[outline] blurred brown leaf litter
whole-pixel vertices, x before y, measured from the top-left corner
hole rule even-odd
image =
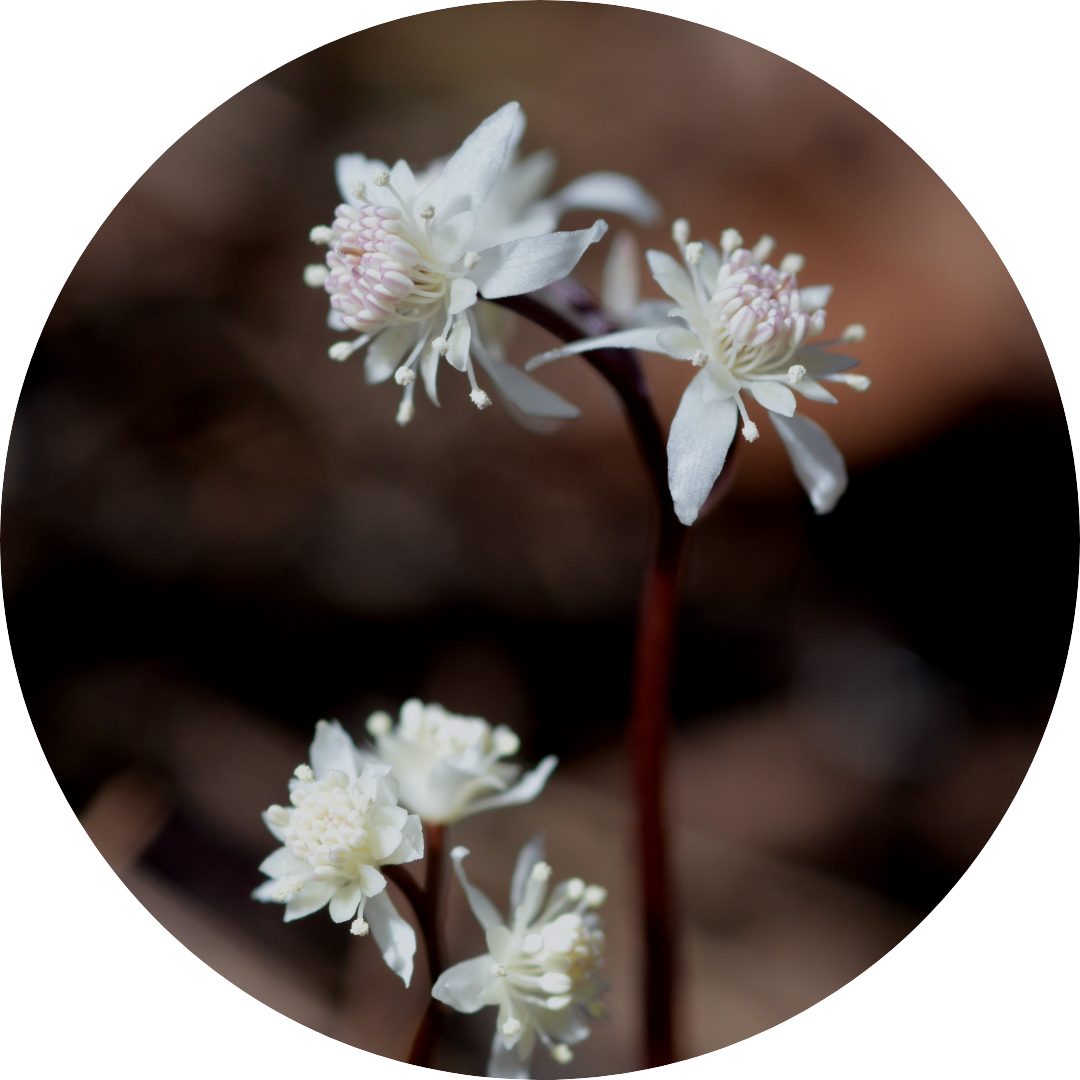
[[[696,531],[684,591],[670,792],[676,831],[683,981],[679,1051],[689,1057],[755,1034],[820,1000],[881,957],[943,896],[986,842],[1025,775],[1060,681],[1076,592],[1076,489],[1068,435],[1049,365],[1023,303],[984,235],[918,156],[854,103],[793,65],[738,40],[664,16],[600,5],[524,3],[458,8],[395,22],[336,42],[266,76],[210,115],[149,169],[99,231],[59,298],[27,378],[12,437],[4,493],[4,583],[11,639],[30,712],[57,778],[96,844],[139,899],[190,949],[238,986],[296,1020],[370,1051],[401,1057],[426,993],[423,976],[406,992],[369,946],[318,915],[284,927],[278,910],[247,899],[271,841],[257,814],[280,798],[320,716],[336,716],[357,735],[368,712],[415,695],[514,726],[530,760],[555,751],[564,761],[537,803],[455,826],[452,839],[472,847],[475,880],[502,904],[515,850],[543,828],[556,871],[606,883],[612,1023],[598,1028],[563,1075],[595,1075],[637,1068],[637,962],[622,743],[632,626],[651,525],[647,488],[621,418],[591,370],[572,360],[549,366],[540,378],[583,410],[581,419],[544,438],[522,430],[498,407],[477,415],[460,383],[445,378],[440,411],[422,404],[408,430],[394,425],[396,389],[364,386],[361,365],[326,360],[325,298],[301,285],[309,228],[332,215],[334,156],[350,149],[420,164],[453,148],[483,115],[516,98],[530,119],[524,149],[556,148],[560,183],[597,168],[632,174],[664,203],[665,225],[638,233],[643,246],[666,247],[670,219],[681,214],[705,237],[731,226],[807,255],[806,280],[835,285],[828,325],[867,324],[859,352],[874,388],[817,408],[852,469],[852,487],[829,519],[811,518],[771,431],[744,452],[732,499]],[[457,1072],[481,1071],[492,1018],[456,1016],[435,1064]],[[688,374],[678,365],[645,358],[663,419],[670,420]],[[453,960],[472,955],[480,939],[459,893],[451,891]],[[517,328],[516,360],[549,346],[542,332]],[[589,252],[580,276],[596,287],[604,251]]]

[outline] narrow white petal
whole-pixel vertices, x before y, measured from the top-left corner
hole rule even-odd
[[[654,328],[633,328],[591,338],[585,338],[538,355],[530,359],[525,365],[526,371],[530,371],[554,360],[568,356],[603,348],[631,348],[654,352],[663,353],[657,342],[658,330]]]
[[[442,973],[431,990],[433,998],[463,1013],[474,1013],[487,1004],[485,991],[495,976],[490,972],[495,961],[488,953],[457,964]]]
[[[436,255],[445,262],[452,264],[462,257],[470,245],[476,226],[476,214],[469,210],[465,210],[451,217],[438,227],[433,229],[432,241]]]
[[[459,314],[476,303],[478,292],[476,284],[467,278],[457,278],[452,281],[450,291],[450,302],[448,310],[449,315]]]
[[[399,159],[390,171],[390,182],[396,192],[405,200],[411,200],[415,197],[417,189],[416,180],[410,167],[404,159]]]
[[[603,307],[622,323],[627,323],[631,318],[640,293],[639,254],[637,242],[633,234],[626,230],[620,230],[613,239],[604,267],[601,291]]]
[[[562,232],[524,238],[484,250],[480,254],[480,260],[468,275],[479,287],[480,295],[489,299],[521,294],[534,291],[561,279],[570,273],[587,247],[599,240],[607,231],[607,224],[600,219],[589,229],[572,232]]]
[[[460,317],[455,320],[449,339],[449,345],[446,357],[448,362],[459,371],[467,370],[471,339],[471,329],[469,321],[465,317]]]
[[[522,848],[517,858],[511,884],[510,901],[510,910],[515,912],[522,902],[526,885],[531,875],[533,867],[539,862],[543,860],[545,843],[543,835],[537,835],[528,841]]]
[[[546,783],[548,778],[558,763],[558,757],[550,755],[538,764],[536,768],[526,774],[510,789],[496,795],[487,796],[476,800],[467,807],[463,816],[467,816],[491,809],[515,805],[521,805],[531,801],[539,795]]]
[[[465,892],[473,913],[485,931],[493,927],[504,925],[502,917],[494,905],[481,890],[470,883],[461,862],[470,853],[467,848],[459,846],[452,850],[451,857],[455,872]]]
[[[794,390],[802,394],[809,399],[825,403],[838,404],[837,399],[829,391],[813,378],[807,376],[793,386]]]
[[[439,405],[437,394],[437,377],[440,354],[430,347],[425,347],[421,358],[419,367],[425,390],[429,399],[434,405]]]
[[[416,950],[416,935],[411,925],[398,914],[387,892],[384,891],[366,901],[364,916],[370,926],[371,933],[381,951],[387,966],[399,976],[408,988],[413,972],[413,963]]]
[[[694,288],[689,275],[682,265],[667,253],[656,250],[650,250],[645,253],[647,261],[654,278],[664,291],[681,306],[689,310],[695,309],[697,303]]]
[[[387,865],[397,865],[423,858],[424,852],[424,840],[421,819],[417,814],[410,814],[402,830],[402,838],[398,848],[382,861]]]
[[[288,922],[306,916],[319,910],[329,902],[335,890],[335,886],[327,882],[313,881],[305,883],[301,891],[289,900],[285,908],[284,921]]]
[[[346,773],[351,782],[357,778],[355,747],[352,740],[336,719],[330,722],[321,719],[316,725],[316,733],[310,748],[310,764],[316,779],[325,779],[333,769]]]
[[[770,417],[788,451],[795,473],[806,491],[817,514],[826,514],[834,508],[847,486],[848,480],[844,459],[825,431],[812,420],[798,415],[786,418],[770,412]]]
[[[710,375],[703,369],[691,382],[685,391],[671,426],[667,448],[669,485],[677,517],[686,525],[692,525],[721,471],[736,430],[739,413],[733,397],[706,399]]]
[[[487,1067],[486,1076],[490,1078],[503,1078],[503,1080],[528,1080],[530,1074],[529,1067],[529,1061],[521,1061],[515,1048],[506,1048],[497,1029],[493,1039]]]
[[[500,393],[518,409],[527,416],[560,420],[573,419],[580,416],[580,410],[557,394],[533,380],[515,367],[494,358],[485,351],[477,349],[476,353],[478,361],[491,378]]]
[[[660,219],[661,209],[658,203],[638,182],[627,176],[613,172],[595,172],[578,178],[545,201],[559,215],[574,209],[584,209],[622,213],[643,226],[653,224]]]
[[[659,333],[657,337],[657,344],[669,355],[676,359],[683,360],[689,360],[696,354],[702,351],[702,345],[699,339],[690,331],[682,327],[672,327]]]
[[[295,856],[290,848],[282,847],[271,853],[259,866],[259,871],[271,878],[280,878],[295,875],[306,876],[310,871],[309,865]]]
[[[329,911],[332,920],[338,924],[352,919],[364,894],[361,881],[358,880],[339,887],[330,902]]]
[[[367,347],[364,363],[365,381],[369,384],[378,384],[392,376],[406,354],[415,343],[417,335],[416,326],[392,326],[382,331]]]
[[[518,123],[519,105],[512,101],[483,121],[447,162],[437,178],[419,196],[434,206],[436,213],[432,223],[436,229],[452,216],[462,211],[478,214],[502,169],[507,155],[510,140]]]
[[[789,417],[794,414],[796,407],[796,400],[790,388],[781,382],[769,381],[749,380],[749,389],[757,401],[771,411]]]

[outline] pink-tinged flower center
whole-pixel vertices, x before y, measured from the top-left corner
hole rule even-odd
[[[337,208],[327,262],[329,273],[324,285],[333,308],[338,311],[347,326],[361,332],[370,332],[389,324],[420,322],[430,317],[443,302],[448,290],[447,271],[432,254],[422,230],[396,207],[367,205],[356,208],[343,204]]]

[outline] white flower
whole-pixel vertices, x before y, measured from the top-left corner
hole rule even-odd
[[[603,1018],[608,1012],[600,998],[609,986],[599,974],[604,943],[599,917],[591,910],[602,905],[607,891],[576,878],[558,884],[545,905],[551,868],[543,859],[542,838],[536,838],[523,847],[513,875],[510,899],[513,920],[508,927],[491,901],[468,881],[461,862],[469,850],[458,846],[450,855],[473,912],[486,933],[488,953],[453,966],[442,974],[431,991],[435,998],[463,1013],[473,1013],[488,1005],[499,1006],[487,1076],[521,1078],[529,1076],[529,1061],[538,1038],[558,1063],[566,1064],[574,1057],[570,1048],[591,1034],[585,1018]]]
[[[353,920],[352,932],[363,936],[370,929],[389,967],[409,986],[417,940],[413,929],[397,912],[386,891],[386,880],[377,867],[409,862],[423,857],[423,835],[420,819],[397,804],[397,785],[385,763],[367,762],[358,767],[358,750],[338,722],[319,721],[310,751],[311,765],[299,765],[290,784],[290,807],[272,805],[262,816],[270,832],[285,845],[265,859],[259,869],[270,878],[253,892],[254,899],[285,903],[285,922],[306,916],[329,904],[330,918],[339,923]]]
[[[648,251],[647,258],[655,280],[678,305],[667,313],[685,324],[657,332],[637,308],[637,321],[644,326],[580,341],[535,357],[526,366],[528,371],[552,359],[607,346],[637,348],[664,353],[703,368],[686,389],[670,430],[668,445],[669,484],[678,518],[692,525],[723,466],[741,415],[744,437],[752,442],[759,436],[757,425],[750,419],[742,395],[744,390],[765,407],[789,454],[796,473],[818,514],[834,508],[848,483],[843,458],[822,428],[807,418],[795,415],[795,391],[815,401],[837,403],[821,382],[840,382],[862,391],[871,384],[867,377],[845,373],[859,364],[853,357],[826,350],[840,342],[861,340],[865,332],[860,325],[849,327],[840,338],[810,345],[805,341],[823,331],[831,286],[798,287],[796,275],[804,263],[800,255],[786,255],[777,269],[765,262],[774,246],[771,237],[763,237],[751,251],[742,246],[742,238],[730,228],[722,235],[720,252],[707,243],[686,243],[690,228],[681,219],[672,229],[685,265],[660,251]]]
[[[331,245],[326,260],[329,271],[323,286],[330,294],[332,327],[360,331],[360,338],[332,346],[331,357],[341,360],[366,344],[365,371],[368,382],[379,383],[394,375],[405,390],[397,419],[404,424],[411,420],[417,368],[430,399],[437,405],[436,378],[440,357],[469,376],[472,400],[482,409],[491,401],[476,385],[473,354],[517,407],[531,415],[566,418],[579,414],[576,408],[483,349],[475,309],[478,297],[492,299],[534,291],[569,274],[586,248],[604,235],[607,225],[599,220],[589,230],[541,235],[544,223],[534,214],[526,231],[504,241],[498,214],[526,187],[518,176],[504,182],[502,201],[489,210],[488,201],[501,180],[519,117],[518,103],[510,103],[484,121],[435,175],[433,169],[417,178],[404,160],[389,168],[383,163],[352,154],[338,160],[338,178],[347,202],[339,206],[333,228],[316,227],[311,238]],[[313,283],[318,276],[308,270],[305,277]],[[484,227],[484,213],[495,221]]]
[[[367,722],[378,759],[391,766],[399,785],[401,803],[425,821],[446,824],[485,810],[529,802],[540,793],[558,760],[553,755],[546,758],[533,770],[520,778],[521,766],[499,760],[518,752],[519,738],[503,724],[493,729],[484,719],[454,715],[437,704],[426,705],[414,698],[402,705],[399,724],[395,727],[388,713],[374,713]]]

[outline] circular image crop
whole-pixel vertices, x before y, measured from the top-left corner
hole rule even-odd
[[[908,146],[843,94],[773,54],[696,24],[618,6],[521,2],[455,8],[389,23],[339,40],[267,75],[208,115],[152,165],[109,216],[72,273],[43,332],[18,405],[3,490],[3,582],[11,643],[27,706],[51,767],[87,832],[131,892],[187,948],[246,992],[306,1026],[371,1052],[452,1072],[503,1077],[597,1077],[685,1059],[740,1041],[799,1013],[853,979],[901,941],[958,881],[1003,817],[1035,754],[1062,676],[1076,601],[1078,507],[1072,448],[1054,377],[1027,308],[989,242],[946,186]]]

